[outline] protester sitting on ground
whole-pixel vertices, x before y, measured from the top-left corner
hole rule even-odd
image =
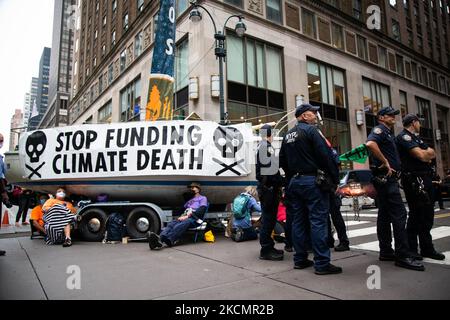
[[[189,228],[198,227],[203,221],[203,219],[208,207],[208,202],[206,197],[200,194],[201,190],[200,184],[193,182],[188,187],[191,191],[193,197],[184,204],[185,212],[177,219],[172,221],[164,228],[159,236],[155,233],[151,232],[146,233],[149,243],[150,250],[161,249],[165,243],[169,247],[175,245]]]
[[[76,209],[74,207],[71,203],[65,200],[66,196],[66,192],[64,188],[58,188],[56,194],[56,198],[47,200],[42,207],[44,214],[43,218],[44,222],[44,226],[46,233],[46,244],[63,244],[63,247],[69,247],[72,245],[71,236],[71,225],[75,220]]]
[[[288,207],[287,209],[288,203],[285,194],[283,193],[278,207],[277,218],[277,222],[279,222],[275,225],[274,232],[274,241],[276,237],[280,237],[285,244],[284,250],[288,252],[293,252],[293,248],[291,235],[292,225],[291,217],[288,214]]]
[[[252,212],[261,212],[261,206],[257,202],[255,198],[257,197],[257,191],[255,187],[250,186],[245,188],[244,192],[239,195],[234,199],[232,209],[233,214],[231,234],[230,236],[233,241],[239,242],[259,239],[256,231],[252,224],[251,217]]]
[[[39,198],[39,202],[37,206],[36,206],[32,209],[31,214],[30,220],[32,221],[33,227],[37,230],[43,235],[47,234],[46,233],[44,226],[44,222],[43,217],[44,213],[42,209],[42,208],[45,203],[49,198],[45,195],[41,195]]]

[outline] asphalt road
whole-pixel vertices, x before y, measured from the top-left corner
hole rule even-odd
[[[450,210],[437,211],[433,233],[436,249],[446,253],[447,259],[441,262],[426,260],[426,272],[411,271],[397,267],[391,262],[378,262],[376,236],[376,210],[363,210],[360,215],[360,221],[354,221],[354,213],[344,214],[352,247],[351,251],[342,253],[332,252],[332,263],[343,267],[344,272],[339,275],[316,276],[311,269],[293,270],[292,253],[285,253],[285,260],[278,262],[258,260],[259,243],[255,241],[236,243],[216,232],[216,242],[212,244],[203,242],[194,244],[190,236],[180,245],[159,251],[150,251],[147,243],[110,244],[77,242],[71,247],[47,246],[39,239],[31,240],[27,237],[0,238],[0,248],[7,251],[6,256],[0,257],[0,299],[137,299],[212,300],[247,299],[251,300],[368,299],[450,299]],[[283,244],[278,244],[278,248],[283,248]]]

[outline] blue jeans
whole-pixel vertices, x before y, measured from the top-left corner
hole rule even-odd
[[[183,234],[190,228],[193,227],[197,227],[198,225],[193,218],[189,218],[183,221],[174,220],[169,223],[168,224],[162,231],[160,234],[160,237],[161,241],[166,242],[166,240],[169,240],[171,244],[173,244],[177,241],[182,238]]]
[[[330,263],[330,250],[327,243],[328,235],[329,194],[321,191],[315,184],[316,176],[302,176],[291,179],[287,192],[289,199],[291,212],[293,220],[292,223],[292,238],[295,251],[294,258],[294,263],[298,264],[304,262],[308,256],[307,252],[310,238],[314,255],[314,266],[317,271],[323,271]]]

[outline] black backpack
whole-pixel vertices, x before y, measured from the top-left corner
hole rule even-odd
[[[106,224],[106,236],[105,234],[106,241],[121,241],[122,239],[126,234],[126,223],[125,225],[126,220],[125,219],[121,213],[112,213],[108,218]]]

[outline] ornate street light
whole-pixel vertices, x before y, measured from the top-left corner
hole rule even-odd
[[[229,20],[233,18],[237,18],[239,19],[235,27],[235,31],[238,36],[241,37],[244,35],[247,29],[245,23],[241,20],[245,18],[241,15],[232,15],[228,17],[223,26],[222,31],[218,31],[214,20],[212,16],[208,10],[203,6],[194,1],[189,3],[193,6],[189,15],[189,19],[194,22],[198,22],[202,19],[202,15],[199,8],[203,9],[208,15],[212,22],[214,27],[215,49],[215,54],[219,61],[219,74],[220,84],[219,88],[220,94],[219,102],[220,108],[220,124],[226,124],[225,113],[224,87],[223,70],[223,62],[226,57],[225,40],[226,40],[225,31],[226,26]]]

